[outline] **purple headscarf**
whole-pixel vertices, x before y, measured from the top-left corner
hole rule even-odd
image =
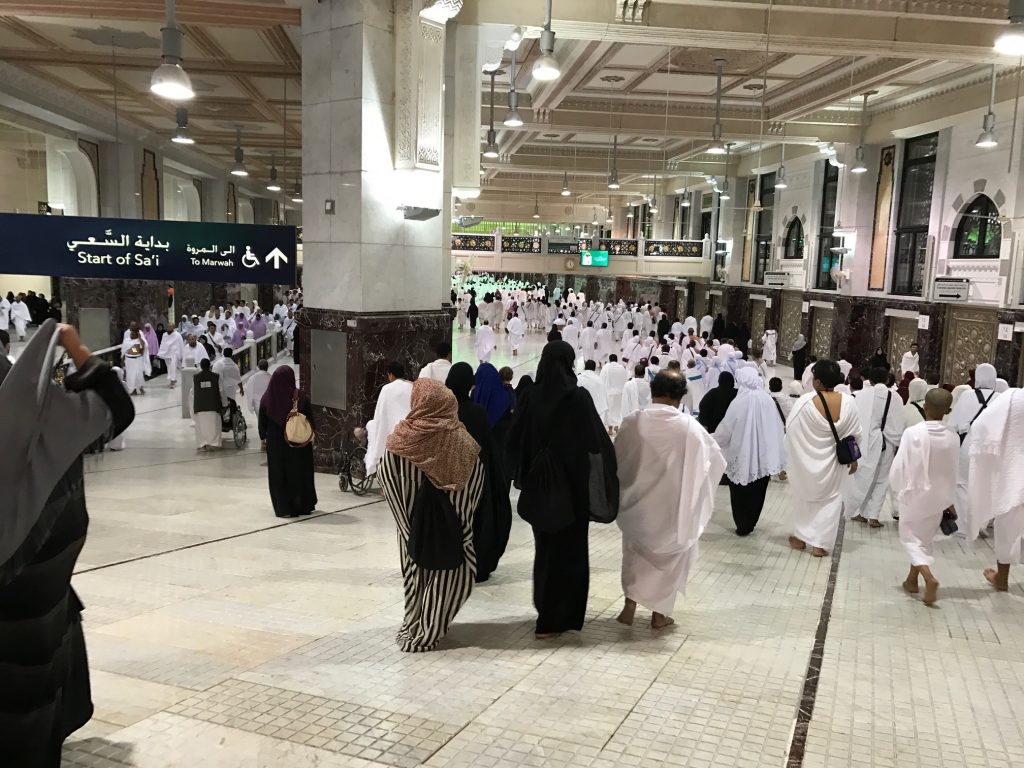
[[[148,354],[151,356],[155,356],[159,349],[160,344],[153,327],[151,323],[146,323],[143,328],[142,335],[148,346]]]
[[[257,339],[261,338],[267,334],[267,321],[260,315],[254,317],[250,324],[249,330],[253,332],[255,338]]]
[[[235,317],[236,324],[241,324],[244,330],[249,330],[250,324],[244,313],[238,312]]]
[[[244,344],[246,337],[246,329],[241,321],[239,319],[236,323],[236,329],[232,335],[230,341],[230,345],[233,350],[237,350]]]
[[[285,365],[277,368],[272,375],[268,388],[261,401],[261,405],[269,418],[283,428],[292,409],[296,388],[295,371],[289,366]],[[300,396],[300,405],[303,400]]]

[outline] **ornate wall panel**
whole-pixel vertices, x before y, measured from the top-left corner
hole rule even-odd
[[[831,357],[833,318],[834,310],[818,307],[814,307],[812,311],[812,328],[810,344],[811,353],[821,359],[827,359]]]
[[[755,215],[752,211],[755,200],[758,180],[756,176],[748,180],[746,199],[746,221],[744,229],[741,276],[742,281],[749,282],[751,278],[751,268],[754,239],[753,235],[753,223]]]
[[[755,300],[751,300],[751,319],[750,324],[751,332],[752,346],[757,347],[761,347],[761,339],[765,331],[766,307],[764,301]]]
[[[445,40],[445,29],[443,25],[421,18],[419,22],[419,60],[418,64],[419,86],[418,91],[416,167],[437,171],[441,171],[443,132],[443,83]]]
[[[675,317],[684,320],[688,315],[687,307],[688,305],[688,295],[686,291],[677,290],[675,293]],[[699,317],[695,318],[699,321]]]
[[[887,356],[894,368],[898,367],[904,353],[908,351],[912,343],[917,343],[918,330],[916,319],[891,317],[889,319]]]
[[[876,196],[869,273],[868,290],[885,290],[886,260],[890,238],[890,221],[893,198],[895,146],[882,148]]]
[[[782,301],[781,320],[779,330],[779,359],[789,360],[792,346],[801,330],[802,322],[802,299],[800,294],[790,295],[784,293]]]
[[[979,364],[992,361],[996,345],[998,325],[996,312],[992,311],[958,307],[950,309],[948,327],[943,351],[942,374],[943,383],[958,384],[967,383],[970,370],[976,368]]]
[[[691,290],[694,296],[693,303],[693,315],[698,321],[706,314],[708,314],[709,305],[707,297],[707,290],[706,285],[702,284],[692,285]]]

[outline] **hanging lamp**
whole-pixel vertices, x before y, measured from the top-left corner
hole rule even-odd
[[[561,191],[561,196],[566,197],[571,196],[571,191],[568,184],[568,177],[567,172],[564,172],[563,179],[563,187]]]
[[[249,175],[244,163],[244,152],[241,146],[241,127],[236,128],[236,146],[234,152],[234,164],[230,171],[231,175],[242,177],[246,177]]]
[[[723,73],[726,60],[722,58],[716,58],[714,61],[716,72],[716,95],[715,118],[712,134],[712,140],[707,150],[708,153],[714,155],[721,155],[726,153],[726,147],[722,140],[721,117],[721,107],[722,85]]]
[[[495,71],[490,72],[490,123],[486,139],[486,145],[482,156],[489,159],[494,159],[499,157],[494,120],[495,84]]]
[[[508,96],[508,104],[509,108],[503,123],[506,127],[513,128],[517,128],[523,126],[523,121],[518,111],[518,94],[516,90],[516,50],[511,50],[510,79],[510,88]]]
[[[620,187],[617,171],[617,134],[613,138],[612,167],[607,185],[609,190],[618,190]]]
[[[272,165],[270,171],[270,180],[265,188],[271,192],[280,192],[282,188],[278,182],[278,172],[274,155],[272,153]]]
[[[1008,14],[1009,24],[1000,34],[995,41],[994,48],[996,52],[1005,55],[1017,57],[1024,56],[1024,0],[1009,0],[1008,7]]]
[[[194,91],[189,77],[181,65],[182,32],[177,26],[175,17],[176,5],[175,0],[165,0],[165,26],[161,29],[162,37],[162,62],[151,76],[150,90],[153,94],[172,101],[186,101],[194,98]]]
[[[188,129],[188,112],[186,108],[182,107],[178,107],[176,111],[176,122],[177,126],[171,140],[175,143],[185,145],[191,145],[195,143]]]
[[[975,146],[986,149],[996,147],[998,142],[994,135],[995,123],[994,105],[996,85],[996,65],[993,63],[991,73],[990,96],[988,111],[983,118],[983,129],[976,142]]]
[[[542,54],[533,65],[532,72],[534,79],[543,82],[548,82],[558,79],[561,73],[560,64],[554,55],[555,35],[551,28],[552,22],[553,0],[547,0],[546,7],[545,25],[540,37],[539,46]]]

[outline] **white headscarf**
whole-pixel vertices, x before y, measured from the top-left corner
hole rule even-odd
[[[1006,380],[1001,378],[997,378],[996,383],[994,388],[995,392],[1000,393],[1006,392],[1009,388],[1009,384]]]
[[[747,485],[761,478],[776,475],[785,469],[784,429],[775,404],[771,396],[765,389],[756,369],[744,366],[736,372],[736,383],[739,391],[714,435],[722,448],[727,462],[726,474],[731,481],[740,485]]]
[[[984,363],[977,366],[975,373],[975,382],[974,389],[980,389],[995,390],[997,381],[997,371],[992,364]]]

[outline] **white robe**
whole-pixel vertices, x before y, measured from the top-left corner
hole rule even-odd
[[[19,339],[24,338],[27,326],[31,321],[31,315],[28,306],[24,301],[16,301],[11,304],[10,313],[10,318],[14,325]]]
[[[977,420],[964,444],[968,452],[971,504],[965,515],[957,506],[961,521],[960,526],[970,539],[974,539],[990,519],[994,518],[994,546],[997,562],[1005,564],[1019,564],[1024,562],[1024,472],[1020,471],[1024,463],[1024,390],[1015,389],[1002,394]]]
[[[640,411],[651,405],[652,399],[650,385],[646,378],[632,378],[623,386],[621,410],[623,420],[633,413]]]
[[[862,438],[859,442],[862,455],[857,472],[846,486],[844,494],[844,506],[848,517],[859,515],[875,520],[879,519],[881,509],[888,487],[889,472],[905,428],[902,402],[898,394],[892,392],[883,384],[876,384],[855,393],[853,397],[858,409],[858,418],[862,431]],[[890,398],[884,433],[881,428],[887,398]]]
[[[932,542],[942,520],[943,511],[954,504],[956,496],[956,481],[960,447],[958,437],[940,421],[923,421],[904,431],[900,449],[892,463],[888,476],[888,482],[900,510],[899,538],[913,566],[931,566],[934,561],[932,554]]]
[[[124,362],[125,383],[130,394],[144,388],[146,381],[146,376],[152,373],[149,349],[145,339],[141,337],[133,340],[129,337],[123,341],[121,349]],[[133,357],[128,356],[129,349],[137,345],[142,348],[142,355]]]
[[[614,350],[612,334],[610,330],[605,327],[597,331],[596,338],[597,349],[596,351],[597,357],[595,358],[599,364],[603,365],[608,361],[608,357]]]
[[[449,372],[452,366],[452,362],[446,359],[437,359],[423,367],[420,371],[418,379],[430,379],[441,383],[445,383]]]
[[[691,413],[699,415],[700,407],[700,403],[706,393],[705,382],[703,373],[701,369],[695,365],[693,368],[686,368],[684,374],[687,381],[687,391],[685,400]]]
[[[180,334],[176,329],[165,333],[161,341],[158,356],[165,361],[167,369],[168,382],[176,382],[178,378],[178,370],[184,357],[184,342]]]
[[[638,336],[629,339],[623,344],[622,351],[622,360],[633,365],[637,364],[643,356],[643,348]]]
[[[366,425],[368,442],[365,462],[367,473],[372,474],[376,472],[380,461],[386,450],[386,441],[398,423],[406,417],[411,409],[411,399],[413,384],[407,380],[398,379],[383,386],[378,398],[373,419]]]
[[[598,360],[597,343],[597,332],[595,328],[591,327],[586,327],[580,332],[579,339],[580,356],[585,360]]]
[[[607,392],[599,374],[595,371],[585,370],[578,377],[578,385],[589,392],[594,403],[595,408],[602,422],[607,426],[608,405]]]
[[[212,364],[211,370],[219,376],[220,381],[222,405],[227,406],[229,400],[233,400],[237,404],[241,397],[239,387],[242,383],[242,378],[240,370],[235,362],[226,358],[221,358]]]
[[[654,612],[667,616],[671,615],[678,592],[684,592],[689,574],[698,559],[698,542],[712,516],[716,487],[726,465],[719,447],[697,421],[672,406],[656,404],[625,419],[615,443],[620,489],[620,507],[617,523],[623,534],[622,586],[626,597]]]
[[[11,303],[4,297],[0,296],[0,330],[8,331],[7,330],[10,324],[10,317]]]
[[[478,359],[481,363],[488,362],[496,346],[496,338],[493,329],[488,325],[483,325],[477,331],[474,342],[475,351]]]
[[[763,355],[764,362],[768,365],[775,366],[777,359],[777,332],[773,330],[767,330],[762,337]]]
[[[810,546],[830,550],[834,545],[842,510],[842,489],[849,475],[849,468],[838,463],[836,456],[836,444],[828,422],[817,410],[812,401],[818,396],[814,393],[803,395],[796,403],[787,423],[785,446],[788,459],[787,472],[795,503],[795,535]],[[835,426],[841,440],[851,435],[860,441],[861,431],[857,406],[851,396],[842,395],[840,414]]]
[[[901,365],[901,378],[908,372],[912,372],[917,376],[920,370],[919,363],[919,354],[915,354],[908,351],[902,356]]]
[[[271,374],[258,369],[249,379],[246,383],[245,388],[245,393],[246,401],[250,410],[253,414],[257,414],[264,395],[268,389],[271,378]]]
[[[507,328],[511,347],[513,351],[518,351],[522,346],[525,336],[525,326],[523,320],[518,316],[514,316],[508,321]]]
[[[710,315],[706,315],[701,318],[700,322],[699,335],[703,336],[704,333],[707,333],[709,338],[713,328],[714,320]]]
[[[625,385],[629,379],[629,375],[625,367],[617,362],[608,362],[601,371],[601,378],[606,390],[608,405],[608,412],[606,423],[608,427],[620,427],[622,419],[622,393]]]
[[[197,342],[194,348],[185,343],[183,347],[182,365],[187,368],[194,367],[198,367],[200,362],[205,359],[209,359],[209,354],[203,345]]]
[[[198,413],[194,413],[193,418],[197,449],[205,447],[220,448],[222,439],[222,421],[220,413],[211,411],[205,411]]]

